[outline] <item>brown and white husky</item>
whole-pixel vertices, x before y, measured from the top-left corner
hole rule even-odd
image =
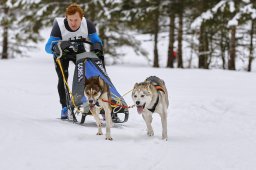
[[[91,112],[94,117],[95,118],[98,129],[98,131],[97,135],[103,135],[102,130],[102,124],[100,120],[99,115],[100,109],[97,109],[96,103],[98,102],[99,106],[103,108],[105,112],[106,128],[106,140],[112,140],[110,128],[112,125],[112,121],[111,114],[112,108],[108,102],[105,101],[111,101],[111,97],[109,89],[109,87],[105,82],[103,79],[98,76],[95,77],[92,77],[88,79],[85,80],[85,85],[84,94],[87,98],[89,103],[89,107]]]

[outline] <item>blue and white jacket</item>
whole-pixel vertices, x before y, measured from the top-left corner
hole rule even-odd
[[[89,38],[89,39],[93,44],[98,43],[100,43],[102,46],[102,42],[97,33],[94,25],[91,21],[88,20],[83,17],[81,23],[80,27],[75,31],[72,31],[68,24],[68,22],[66,18],[56,18],[54,21],[50,36],[45,46],[45,51],[50,54],[53,54],[52,49],[53,45],[57,43],[60,40],[66,40],[84,38]]]

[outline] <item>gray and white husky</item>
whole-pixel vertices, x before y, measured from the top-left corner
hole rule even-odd
[[[132,94],[132,98],[137,108],[138,113],[143,115],[142,116],[145,121],[147,128],[147,135],[149,136],[153,136],[154,132],[151,124],[152,122],[152,115],[154,112],[159,113],[160,117],[161,117],[162,129],[162,137],[163,141],[168,139],[167,132],[167,111],[169,104],[168,98],[168,94],[164,81],[159,78],[155,76],[149,76],[145,81],[140,83],[136,83],[133,89]]]

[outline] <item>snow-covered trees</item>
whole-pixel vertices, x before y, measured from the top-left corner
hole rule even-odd
[[[140,54],[147,55],[147,52],[141,48],[141,42],[135,38],[135,34],[148,34],[152,36],[153,67],[159,67],[158,44],[163,38],[158,35],[162,33],[170,33],[165,38],[169,43],[167,49],[160,49],[168,52],[167,61],[166,66],[172,68],[174,67],[185,68],[195,67],[207,69],[214,67],[233,70],[237,69],[236,64],[240,62],[244,65],[244,68],[250,72],[255,54],[254,48],[255,44],[256,1],[251,0],[164,0],[78,0],[75,2],[80,4],[85,11],[85,16],[95,23],[97,29],[100,36],[104,43],[104,48],[105,54],[117,59],[123,56],[122,52],[117,48],[125,45],[133,47],[135,52]],[[40,39],[39,30],[44,27],[51,26],[55,17],[64,16],[66,7],[72,2],[69,0],[2,0],[0,3],[0,30],[2,49],[0,49],[1,57],[4,58],[12,57],[16,53],[23,54],[32,47],[30,42],[36,42]],[[175,59],[173,51],[178,52]]]
[[[28,50],[33,47],[28,42],[37,42],[41,38],[37,34],[40,28],[36,22],[35,13],[36,12],[29,7],[34,3],[38,3],[36,1],[16,0],[2,0],[0,3],[0,11],[1,11],[0,15],[1,19],[0,28],[1,37],[0,41],[2,45],[1,54],[1,59],[7,59],[12,57],[16,54],[22,55]]]
[[[221,57],[222,64],[222,68],[227,68],[231,70],[236,70],[237,56],[244,61],[248,61],[248,71],[250,70],[251,64],[253,57],[253,41],[254,27],[248,27],[255,17],[255,2],[248,0],[220,0],[211,6],[207,9],[193,21],[192,25],[192,29],[199,30],[200,36],[203,34],[208,34],[203,41],[199,41],[199,54],[207,54],[205,55],[199,55],[199,67],[201,66],[200,61],[204,60],[206,59],[209,67],[213,66],[210,59],[214,57],[216,61]],[[200,51],[200,46],[201,46],[206,44],[206,48]],[[251,36],[251,40],[245,38],[247,34]],[[204,66],[201,68],[209,68]],[[207,29],[202,31],[202,28]],[[246,42],[251,42],[250,45]],[[244,50],[245,46],[247,50]],[[207,53],[205,52],[210,51]]]

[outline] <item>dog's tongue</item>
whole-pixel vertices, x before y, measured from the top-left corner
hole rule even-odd
[[[89,106],[91,110],[93,109],[94,105],[92,104],[89,105]]]
[[[137,111],[140,115],[143,111],[143,106],[137,106]]]

